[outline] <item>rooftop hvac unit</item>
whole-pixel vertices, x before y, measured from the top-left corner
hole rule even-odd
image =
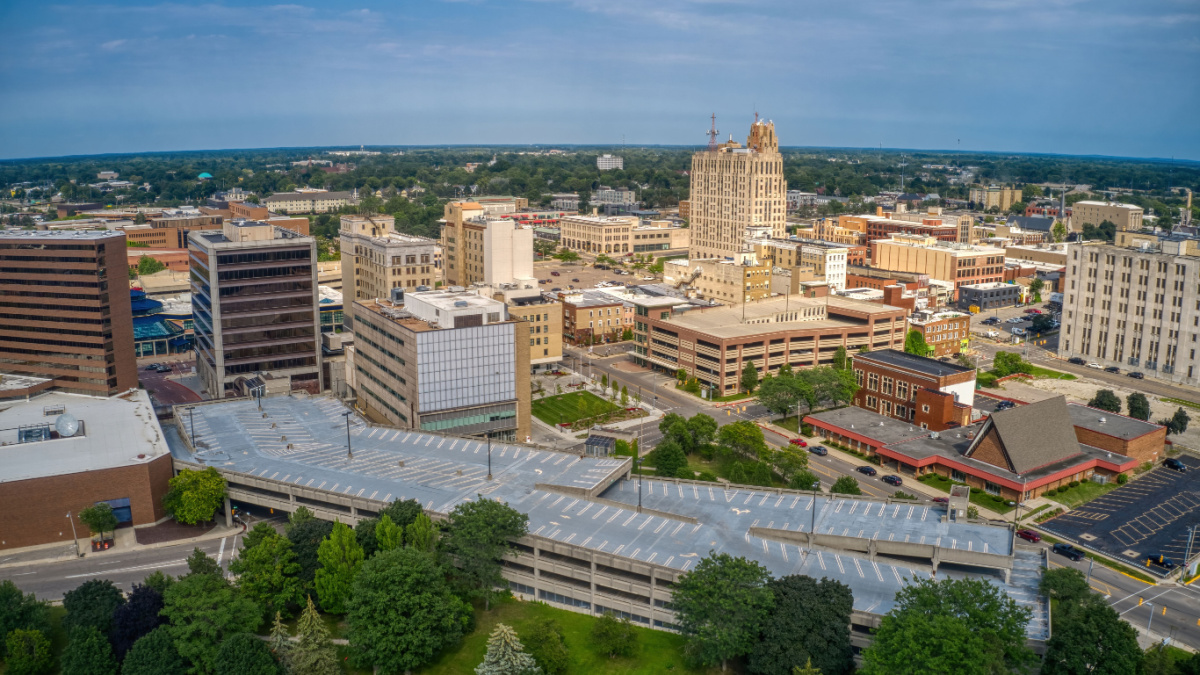
[[[393,305],[404,305],[404,288],[392,288],[390,291],[390,300]]]

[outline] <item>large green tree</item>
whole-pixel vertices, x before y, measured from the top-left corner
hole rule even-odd
[[[188,524],[211,520],[214,514],[223,504],[226,493],[226,481],[212,466],[200,471],[184,469],[169,480],[169,490],[163,498],[164,509],[181,523]]]
[[[226,637],[221,643],[213,660],[213,675],[282,675],[282,669],[271,652],[266,642],[249,633],[238,633]]]
[[[449,513],[449,524],[442,540],[443,548],[453,560],[456,568],[455,577],[462,588],[471,596],[484,599],[486,609],[504,582],[501,572],[501,558],[512,549],[510,542],[526,534],[528,519],[526,515],[500,502],[480,496],[475,500],[460,503]]]
[[[205,574],[220,577],[224,576],[222,570],[218,562],[198,547],[195,547],[193,553],[187,558],[186,562],[189,569],[189,575],[196,575]]]
[[[840,476],[833,484],[830,489],[831,493],[839,494],[858,495],[863,494],[856,479],[851,476]]]
[[[7,633],[5,640],[6,666],[5,675],[42,675],[49,672],[54,665],[51,650],[51,643],[42,631],[17,628]]]
[[[126,654],[139,639],[164,623],[160,613],[163,607],[162,594],[154,588],[141,584],[135,584],[132,589],[126,602],[116,608],[113,613],[109,638],[118,661],[124,660]]]
[[[168,630],[180,655],[191,662],[195,672],[211,672],[219,644],[229,635],[255,631],[262,621],[263,613],[255,602],[243,596],[222,577],[210,574],[189,574],[170,586],[164,595],[164,607],[162,613],[169,621]]]
[[[355,652],[355,660],[362,667],[376,666],[384,672],[400,672],[415,669],[427,663],[443,648],[458,643],[471,621],[471,608],[451,591],[444,572],[431,554],[411,548],[398,548],[380,552],[364,563],[355,579],[348,607],[349,641]]]
[[[904,347],[904,351],[907,353],[924,357],[929,356],[929,348],[922,332],[915,329],[910,329],[906,335]]]
[[[805,378],[781,375],[765,378],[759,388],[758,399],[760,403],[770,411],[783,416],[797,412],[799,403],[806,402],[809,398],[806,394],[806,388],[811,393],[811,385]]]
[[[1144,655],[1138,644],[1136,630],[1099,597],[1091,594],[1074,603],[1058,603],[1060,618],[1056,617],[1041,670],[1044,675],[1121,675],[1138,672]]]
[[[122,664],[122,675],[182,675],[187,672],[187,665],[176,648],[167,626],[161,626],[139,639],[128,652]]]
[[[759,374],[752,361],[747,361],[743,369],[740,379],[741,388],[748,393],[753,393],[758,386],[759,382]]]
[[[62,654],[61,661],[61,675],[116,675],[119,671],[119,664],[114,656],[108,639],[94,626],[87,625],[73,628],[69,632],[68,643]]]
[[[1031,614],[998,587],[984,580],[972,579],[950,579],[939,582],[919,578],[897,593],[895,606],[883,618],[873,643],[863,653],[863,675],[914,675],[930,673],[954,673],[964,675],[999,675],[1027,669],[1037,658],[1025,645],[1025,628]]]
[[[686,652],[691,659],[705,666],[721,665],[724,671],[728,661],[748,653],[754,646],[758,636],[774,606],[774,596],[767,583],[770,579],[770,573],[756,562],[722,553],[710,554],[699,561],[695,568],[679,577],[676,583],[672,601],[675,607],[676,621],[682,634],[687,638]]]
[[[377,550],[382,551],[392,550],[403,545],[403,528],[392,521],[391,517],[387,514],[383,514],[376,523],[375,532],[375,538]]]
[[[673,477],[677,475],[680,468],[687,466],[687,458],[679,443],[672,439],[666,439],[658,444],[646,459],[655,467],[657,475],[662,476]]]
[[[561,675],[566,672],[570,662],[569,652],[561,626],[554,619],[541,619],[533,624],[527,633],[527,648],[545,675]]]
[[[230,564],[230,571],[237,575],[237,585],[243,595],[258,604],[266,618],[280,612],[285,616],[290,616],[292,609],[300,605],[303,600],[302,584],[299,577],[301,568],[292,549],[291,540],[277,534],[261,541],[252,548],[243,550]]]
[[[354,576],[364,560],[364,552],[357,542],[354,530],[340,522],[335,524],[330,534],[321,544],[318,549],[318,560],[321,566],[315,573],[314,585],[322,608],[327,612],[335,614],[344,614]]]
[[[1081,572],[1072,568],[1061,567],[1045,570],[1039,583],[1039,590],[1040,594],[1062,603],[1076,603],[1090,595],[1091,591],[1086,578]]]
[[[504,623],[498,623],[490,634],[484,659],[475,669],[476,675],[539,675],[541,672],[534,658],[526,652],[515,630]]]
[[[764,438],[762,429],[752,422],[747,420],[742,420],[725,425],[720,428],[717,435],[717,442],[722,453],[728,457],[745,458],[757,460],[768,456],[769,450]]]
[[[297,641],[286,648],[286,662],[289,672],[299,675],[336,675],[341,673],[336,651],[328,629],[309,596],[306,606],[297,622]]]
[[[599,653],[610,658],[634,656],[638,646],[636,631],[627,617],[619,620],[610,613],[606,613],[597,618],[593,625],[590,638],[593,646]]]
[[[0,582],[0,636],[6,636],[13,630],[37,630],[47,635],[51,628],[47,603],[37,600],[34,594],[25,594],[10,580],[6,579]],[[0,661],[5,657],[3,642],[0,639]]]
[[[110,505],[106,503],[100,503],[81,510],[78,515],[81,522],[93,532],[102,536],[106,532],[110,532],[116,529],[118,521]]]
[[[413,522],[408,525],[405,531],[405,545],[425,551],[434,551],[437,545],[439,528],[428,515],[420,513]]]
[[[333,523],[321,520],[311,520],[296,525],[287,534],[287,538],[292,542],[292,549],[296,556],[295,561],[301,566],[298,575],[306,592],[311,588],[316,571],[319,567],[318,552],[320,545],[333,529]]]
[[[770,581],[767,585],[774,597],[774,608],[770,620],[764,623],[758,642],[750,653],[748,671],[760,675],[789,675],[794,667],[807,662],[817,667],[826,675],[839,675],[853,672],[854,664],[849,630],[853,601],[851,589],[840,582],[828,579],[817,580],[803,575],[792,575]]]
[[[1121,413],[1121,399],[1111,390],[1103,389],[1097,391],[1087,405],[1094,408],[1117,414]]]
[[[1126,403],[1129,416],[1139,420],[1148,421],[1151,413],[1150,406],[1148,399],[1142,392],[1133,392],[1126,397]]]
[[[93,627],[106,636],[111,629],[113,612],[125,602],[124,594],[108,579],[91,579],[65,594],[63,600],[63,606],[68,612],[63,622],[68,631],[72,632],[79,628]]]

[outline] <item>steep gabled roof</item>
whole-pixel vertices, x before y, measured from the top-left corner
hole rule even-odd
[[[976,440],[965,454],[970,458],[983,439],[993,432],[1000,443],[1011,470],[1018,474],[1024,474],[1041,467],[1068,459],[1082,453],[1066,403],[1065,397],[1060,396],[1039,402],[993,413],[985,424]]]

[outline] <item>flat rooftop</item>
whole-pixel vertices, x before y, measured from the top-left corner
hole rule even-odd
[[[1074,403],[1068,403],[1067,408],[1073,424],[1086,429],[1118,438],[1126,441],[1135,439],[1162,429],[1160,425]]]
[[[0,239],[22,239],[63,241],[68,240],[91,240],[124,237],[124,232],[101,229],[61,229],[39,230],[27,230],[19,228],[5,228],[0,230]]]
[[[133,390],[128,393],[108,398],[53,392],[36,396],[27,401],[0,406],[0,483],[142,464],[169,453],[169,449],[147,393],[143,390]],[[75,417],[81,424],[75,436],[18,443],[20,429],[32,425],[47,425],[52,432],[60,410]]]
[[[332,397],[285,397],[263,398],[261,413],[253,400],[233,400],[194,406],[194,425],[199,449],[194,457],[173,425],[165,431],[175,458],[331,492],[376,500],[415,499],[428,509],[446,514],[460,503],[483,496],[504,502],[529,516],[530,534],[685,572],[711,551],[757,560],[777,576],[799,574],[836,579],[852,587],[855,609],[881,614],[892,608],[896,593],[928,570],[835,551],[815,549],[749,536],[751,526],[807,532],[815,520],[817,531],[854,537],[902,540],[1007,555],[1012,552],[1009,530],[986,525],[940,522],[944,507],[792,493],[756,488],[682,484],[646,479],[642,485],[643,504],[665,515],[636,512],[638,480],[624,480],[628,458],[587,458],[506,443],[491,444],[493,480],[487,481],[487,444],[478,440],[374,426],[353,414],[350,429],[353,458],[347,459],[345,408]],[[940,576],[986,578],[1023,603],[1037,605],[1036,579],[1014,573],[1009,585],[1000,576],[942,566]],[[605,503],[577,495],[579,490],[600,490]],[[1031,635],[1041,635],[1045,627],[1035,621],[1030,624]]]
[[[893,349],[883,349],[855,355],[855,361],[872,361],[893,367],[906,369],[937,377],[943,377],[975,370],[957,364],[919,356]]]
[[[749,303],[744,306],[723,306],[692,311],[670,318],[668,323],[720,338],[733,338],[789,330],[841,329],[850,326],[865,326],[867,325],[835,318],[812,320],[777,322],[752,322],[786,311],[798,311],[805,307],[822,306],[833,316],[839,310],[850,310],[868,315],[892,313],[903,310],[882,304],[837,297],[814,299],[793,295],[775,297]]]

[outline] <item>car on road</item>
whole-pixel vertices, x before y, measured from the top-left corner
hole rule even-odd
[[[884,482],[890,485],[897,486],[901,486],[903,483],[902,479],[898,476],[894,475],[885,475],[880,479]]]
[[[1073,561],[1078,561],[1083,559],[1084,555],[1083,551],[1069,544],[1063,543],[1057,543],[1053,545],[1053,552],[1057,554],[1062,555]]]
[[[1179,459],[1173,458],[1167,458],[1163,463],[1164,467],[1183,473],[1186,473],[1187,467]]]
[[[1136,379],[1144,379],[1144,373],[1139,371],[1135,371],[1127,374],[1127,376]]]
[[[173,366],[169,365],[160,365],[157,369],[159,373],[173,372]]]
[[[143,370],[150,371],[156,371],[158,368],[158,364],[151,364],[144,368],[146,369]]]
[[[1027,529],[1017,530],[1016,535],[1022,539],[1033,543],[1041,542],[1041,536],[1037,532]]]
[[[1072,357],[1068,359],[1068,363],[1076,365],[1086,365],[1086,361],[1079,357]]]
[[[572,282],[577,283],[581,282],[579,281],[581,280],[577,278],[573,278],[572,281]]]
[[[877,475],[877,471],[875,468],[868,466],[858,466],[857,471],[865,475],[869,476],[873,476]]]
[[[790,440],[790,444],[795,445],[801,447],[807,447],[807,442],[799,438]]]
[[[1120,368],[1115,366],[1111,366],[1104,368],[1104,371],[1109,373],[1118,374],[1120,373]]]
[[[1086,363],[1086,367],[1096,369],[1102,369],[1103,367],[1098,363],[1094,362]]]
[[[1006,410],[1017,407],[1013,401],[1006,400],[1002,400],[997,403],[995,410],[998,411]]]
[[[1166,570],[1172,570],[1176,568],[1176,566],[1174,562],[1160,553],[1157,554],[1147,555],[1146,562]]]
[[[828,456],[828,450],[823,446],[819,445],[816,445],[808,447],[808,451],[813,454],[820,456]]]
[[[551,289],[552,292],[558,292],[562,290],[561,287],[556,287]]]
[[[994,330],[988,330],[986,334],[987,337],[991,338],[995,338],[999,337],[1000,333],[998,331]]]
[[[948,504],[950,500],[946,497],[935,497],[931,500],[935,503]]]

